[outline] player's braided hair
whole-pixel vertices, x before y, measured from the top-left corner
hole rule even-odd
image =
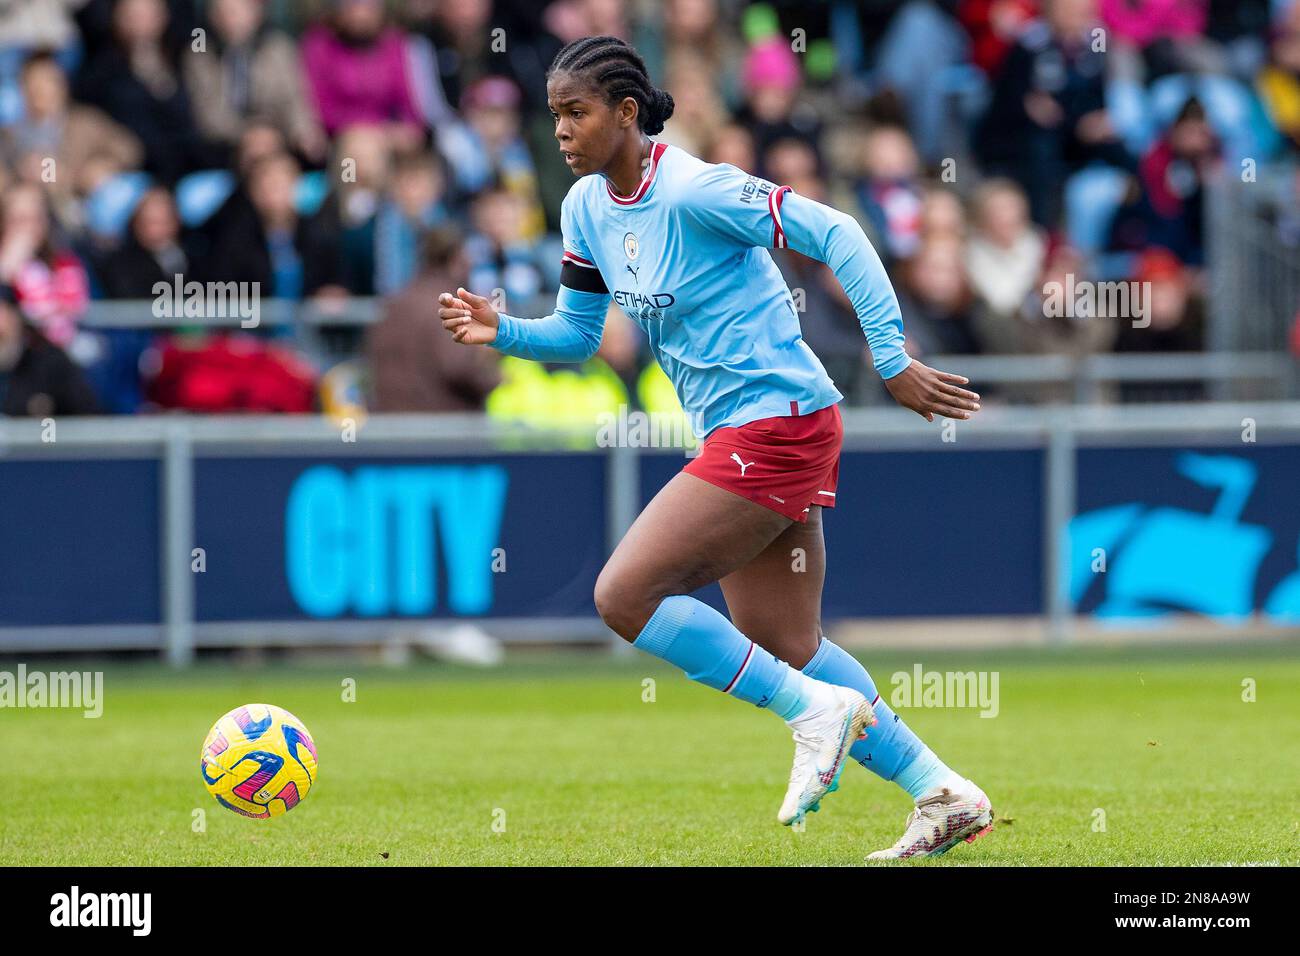
[[[577,40],[567,45],[557,54],[547,74],[548,78],[556,73],[570,73],[581,77],[603,92],[610,103],[616,103],[627,97],[633,97],[639,105],[638,124],[645,133],[654,135],[662,131],[665,122],[674,112],[673,96],[651,84],[643,59],[628,43],[614,36],[597,36]]]

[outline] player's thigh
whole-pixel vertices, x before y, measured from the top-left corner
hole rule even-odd
[[[791,524],[791,519],[689,474],[679,473],[655,496],[628,531],[601,572],[596,585],[596,604],[603,618],[626,639],[633,640],[660,600],[667,595],[688,593],[725,576],[752,560]]]
[[[721,579],[720,583],[732,621],[745,635],[778,657],[800,668],[815,654],[821,632],[821,604],[826,565],[821,506],[812,505],[807,523],[793,523],[750,562]]]

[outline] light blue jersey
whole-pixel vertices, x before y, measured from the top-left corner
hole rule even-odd
[[[506,354],[544,361],[584,361],[598,350],[610,298],[642,328],[700,438],[720,427],[742,425],[761,418],[812,413],[843,398],[816,356],[803,340],[792,295],[767,249],[788,247],[829,265],[854,305],[881,377],[890,378],[908,366],[899,306],[882,264],[854,218],[725,164],[708,164],[673,146],[655,142],[647,171],[634,195],[620,197],[603,174],[578,179],[564,200],[561,216],[565,253],[556,311],[547,318],[528,320],[502,315],[494,347]]]

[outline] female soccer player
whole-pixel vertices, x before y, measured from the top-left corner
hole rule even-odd
[[[834,507],[842,426],[837,404],[842,396],[802,337],[792,297],[767,249],[787,247],[828,264],[854,305],[878,370],[896,401],[926,417],[969,418],[980,406],[965,377],[934,370],[906,355],[899,307],[880,260],[854,218],[727,165],[712,165],[649,137],[660,132],[673,110],[673,98],[650,84],[642,58],[621,39],[601,36],[576,40],[559,52],[548,73],[547,94],[561,153],[578,180],[562,202],[563,263],[555,313],[527,321],[496,312],[486,298],[463,289],[440,295],[440,318],[458,343],[491,345],[504,354],[549,362],[583,362],[597,351],[610,298],[643,329],[703,443],[701,452],[657,494],[634,523],[598,577],[593,600],[606,624],[636,647],[681,667],[690,678],[778,714],[793,730],[795,761],[778,820],[794,824],[835,788],[846,756],[905,789],[916,802],[900,841],[872,858],[937,854],[991,827],[990,801],[975,784],[952,771],[894,714],[859,661],[821,636],[820,606],[825,566],[821,511]],[[731,620],[688,595],[715,580],[722,588]],[[806,556],[806,566],[791,559],[797,548]]]

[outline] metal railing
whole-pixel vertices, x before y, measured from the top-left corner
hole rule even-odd
[[[1109,401],[1108,386],[1130,383],[1203,383],[1206,397],[1221,400],[1260,399],[1281,400],[1300,399],[1300,362],[1280,349],[1276,351],[1223,351],[1151,354],[934,355],[924,357],[928,365],[961,371],[980,387],[1016,386],[1030,398],[1057,400],[1064,385],[1070,400],[1078,404]],[[350,298],[333,301],[296,301],[265,299],[259,305],[258,327],[295,330],[299,346],[323,365],[328,351],[319,336],[326,327],[361,330],[379,320],[383,301],[376,298]],[[154,315],[152,300],[95,301],[80,324],[89,329],[167,329],[181,327],[240,328],[240,316],[181,318]],[[545,297],[520,310],[522,314],[539,314],[550,307]],[[863,397],[870,404],[884,397],[870,388]]]
[[[1208,397],[1226,400],[1243,398],[1281,400],[1300,399],[1300,362],[1283,352],[1191,352],[1155,354],[1029,355],[980,355],[926,356],[926,363],[939,368],[957,370],[981,387],[1007,385],[1067,386],[1074,402],[1081,405],[1105,402],[1105,386],[1133,383],[1204,383]]]

